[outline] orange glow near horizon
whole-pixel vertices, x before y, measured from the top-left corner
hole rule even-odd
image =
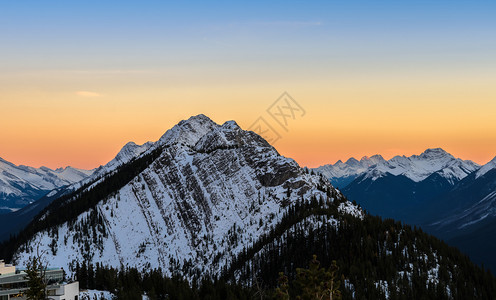
[[[296,160],[300,165],[314,167],[350,158],[380,154],[387,158],[397,155],[419,154],[427,148],[440,147],[458,157],[484,164],[496,155],[496,88],[492,71],[477,72],[477,76],[461,68],[447,67],[435,72],[428,68],[407,72],[391,69],[383,69],[373,74],[362,74],[358,71],[340,69],[327,73],[314,73],[309,78],[299,65],[286,67],[274,73],[272,66],[256,68],[241,61],[238,70],[230,66],[219,67],[210,77],[204,69],[191,69],[191,76],[174,77],[176,71],[161,70],[136,72],[68,72],[63,70],[47,72],[20,73],[15,76],[0,73],[0,80],[6,84],[0,88],[0,157],[17,164],[55,168],[69,165],[80,168],[90,169],[106,163],[113,158],[123,145],[130,141],[140,144],[150,140],[155,141],[168,129],[189,116],[203,113],[218,123],[235,119],[245,130],[260,116],[267,116],[266,110],[285,90],[308,112],[304,117],[291,121],[286,131],[274,125],[283,138],[274,145],[283,154]]]
[[[291,121],[286,131],[272,124],[283,136],[274,146],[281,154],[293,158],[302,166],[316,167],[352,157],[358,158],[379,154],[387,159],[393,156],[419,154],[428,148],[440,147],[457,157],[484,164],[496,156],[496,113],[496,89],[488,81],[466,81],[460,86],[456,80],[432,84],[429,79],[419,79],[407,83],[391,78],[371,82],[363,80],[329,80],[325,82],[287,82],[268,87],[264,85],[242,85],[225,88],[216,85],[191,89],[149,87],[135,91],[103,89],[82,96],[76,92],[51,92],[27,91],[22,94],[10,93],[9,98],[13,100],[2,103],[1,120],[0,157],[13,163],[38,167],[43,165],[52,168],[67,166],[90,169],[106,163],[114,157],[123,145],[130,141],[141,143],[158,140],[165,131],[189,116],[203,113],[218,123],[234,119],[246,130],[259,115],[268,118],[265,111],[287,86],[294,86],[289,92],[307,112],[304,117]]]

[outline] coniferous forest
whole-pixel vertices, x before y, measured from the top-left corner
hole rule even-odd
[[[299,270],[309,268],[312,261],[312,255],[316,255],[320,268],[327,270],[334,268],[334,278],[342,299],[492,299],[496,292],[496,280],[491,273],[475,265],[458,250],[417,228],[413,228],[390,219],[385,220],[368,215],[362,220],[346,215],[342,216],[337,227],[325,222],[318,229],[308,232],[297,215],[307,215],[319,204],[310,202],[289,212],[282,226],[292,229],[273,239],[268,238],[279,229],[274,229],[262,245],[255,245],[256,250],[248,249],[235,258],[231,268],[222,270],[222,275],[217,278],[205,278],[188,281],[179,276],[171,278],[163,277],[161,270],[151,270],[141,273],[135,269],[115,269],[99,265],[77,264],[76,273],[82,287],[112,291],[120,299],[138,299],[139,294],[146,294],[153,299],[297,299],[305,289],[298,278]],[[281,298],[281,272],[287,279],[287,293]],[[326,210],[318,209],[319,215],[326,218]]]

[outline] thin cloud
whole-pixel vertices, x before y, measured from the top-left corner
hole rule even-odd
[[[271,26],[285,26],[298,27],[317,26],[321,26],[323,22],[317,21],[269,21],[267,22],[257,22],[253,23],[254,25]]]
[[[231,25],[246,25],[250,26],[267,27],[294,27],[292,28],[311,27],[321,26],[324,24],[320,21],[287,21],[281,20],[283,21],[258,21],[243,23],[231,23]]]
[[[76,94],[77,95],[81,97],[94,98],[98,97],[102,97],[102,94],[96,93],[97,92],[85,91],[77,91]]]

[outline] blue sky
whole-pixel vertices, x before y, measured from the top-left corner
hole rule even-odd
[[[494,35],[496,6],[495,2],[451,1],[400,1],[357,1],[342,3],[327,1],[306,2],[284,1],[266,3],[262,1],[238,2],[209,2],[195,1],[169,3],[162,1],[31,1],[4,1],[0,6],[2,54],[13,59],[28,55],[32,61],[44,56],[47,61],[37,61],[34,65],[65,64],[77,54],[80,58],[74,63],[92,61],[96,64],[111,64],[112,60],[127,59],[139,65],[152,64],[151,60],[164,56],[164,50],[180,57],[198,59],[223,58],[227,48],[241,56],[270,58],[277,53],[289,53],[288,59],[293,59],[293,55],[323,55],[329,51],[338,55],[354,53],[357,59],[361,56],[390,55],[433,56],[442,57],[442,52],[447,49],[458,49],[462,53],[473,53],[483,57],[491,54],[495,46]],[[235,60],[237,54],[230,54]]]
[[[492,1],[249,1],[245,2],[197,1],[178,2],[146,1],[1,1],[0,6],[0,119],[0,156],[18,163],[57,166],[74,163],[69,154],[83,148],[84,167],[92,167],[111,159],[122,145],[131,140],[142,142],[155,139],[176,122],[193,114],[204,113],[220,122],[234,118],[245,128],[275,99],[285,90],[304,103],[309,116],[290,132],[277,147],[282,153],[295,158],[302,164],[316,165],[354,156],[381,154],[386,155],[420,153],[428,147],[443,147],[455,154],[482,162],[489,160],[496,154],[496,128],[493,124],[496,92],[496,3]],[[74,148],[59,149],[47,146],[64,139]],[[57,123],[51,120],[62,120],[70,134],[60,130]],[[16,128],[15,134],[9,134],[9,128]],[[43,163],[46,156],[54,158]]]

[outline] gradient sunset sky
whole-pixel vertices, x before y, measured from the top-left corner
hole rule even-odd
[[[382,154],[386,159],[396,155],[418,154],[427,148],[441,147],[456,156],[484,164],[496,155],[496,2],[490,1],[283,1],[216,2],[109,1],[1,1],[0,6],[0,157],[13,163],[33,166],[93,168],[110,161],[125,143],[154,141],[180,120],[202,113],[219,123],[234,119],[246,130],[259,116],[265,118],[282,137],[275,145],[281,154],[294,158],[303,166],[315,166],[365,155]],[[285,90],[305,109],[305,116],[290,121],[286,131],[271,120],[266,111]]]

